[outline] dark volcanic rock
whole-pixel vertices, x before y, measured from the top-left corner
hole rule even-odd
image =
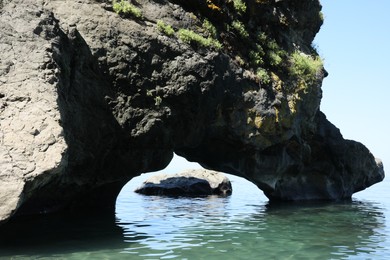
[[[163,169],[171,160],[174,152],[207,168],[242,176],[256,184],[271,200],[344,199],[384,178],[383,166],[362,144],[344,139],[337,128],[332,125],[319,110],[321,95],[321,82],[326,73],[311,43],[321,25],[320,4],[318,0],[286,1],[245,1],[247,8],[239,8],[231,1],[191,1],[183,0],[139,1],[137,6],[143,17],[114,13],[111,1],[79,0],[3,0],[0,9],[0,223],[14,215],[35,214],[63,210],[113,210],[117,195],[125,183],[141,173]],[[167,33],[168,25],[172,26],[174,34]]]
[[[221,173],[202,169],[200,170],[189,170],[176,174],[161,174],[153,176],[145,181],[140,187],[135,190],[135,192],[146,195],[184,196],[195,196],[218,195],[224,196],[231,195],[232,191],[231,183],[227,177]]]

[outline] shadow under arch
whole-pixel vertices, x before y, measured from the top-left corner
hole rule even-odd
[[[121,193],[125,190],[134,190],[144,181],[151,176],[161,173],[173,174],[176,173],[189,169],[202,169],[202,167],[197,163],[187,161],[186,159],[175,154],[174,155],[171,161],[168,166],[161,170],[157,171],[144,173],[138,176],[134,177],[126,183],[123,187],[121,191],[122,192],[118,194],[118,197],[121,197]]]
[[[186,170],[193,169],[204,169],[201,165],[195,162],[191,162],[180,156],[174,153],[174,155],[171,161],[168,166],[161,170],[152,172],[144,173],[138,176],[134,177],[124,185],[121,191],[118,195],[116,205],[120,199],[126,199],[125,196],[133,193],[135,189],[139,187],[145,180],[154,175],[162,173],[167,174],[172,174],[179,173]],[[246,186],[251,187],[248,189],[254,192],[252,196],[261,201],[266,201],[268,200],[263,193],[256,185],[242,177],[225,173],[224,174],[228,177],[232,184],[234,194],[234,187],[236,182],[240,182],[245,183]],[[138,195],[141,197],[143,195]]]
[[[254,259],[259,257],[281,259],[285,258],[298,259],[306,258],[329,259],[355,257],[367,257],[371,255],[380,255],[387,250],[384,245],[386,238],[385,231],[386,227],[384,209],[376,203],[354,199],[349,201],[333,202],[271,203],[254,184],[240,177],[232,176],[233,193],[231,197],[222,198],[211,196],[200,198],[178,198],[140,195],[132,192],[142,181],[155,173],[147,173],[128,183],[119,195],[116,206],[117,225],[123,229],[124,241],[128,244],[122,251],[132,255],[171,258],[177,257],[183,258],[207,255],[212,258],[236,259],[244,256],[249,259]]]

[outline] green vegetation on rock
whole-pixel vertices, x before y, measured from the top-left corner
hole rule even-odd
[[[232,0],[233,2],[234,8],[237,12],[241,14],[244,13],[245,13],[247,8],[245,3],[241,0]]]
[[[142,14],[141,10],[126,0],[122,0],[119,2],[115,0],[113,0],[113,9],[116,13],[121,14],[134,16],[136,18],[142,18]]]
[[[173,28],[168,24],[164,23],[162,20],[158,20],[157,22],[157,26],[158,30],[168,36],[173,36],[175,32]]]
[[[267,55],[269,62],[271,66],[276,66],[280,65],[283,60],[284,56],[286,56],[286,52],[277,44],[275,40],[269,40],[266,45],[267,45],[268,50]]]
[[[216,28],[209,20],[205,19],[202,25],[203,29],[208,33],[210,37],[215,38],[217,37],[217,30]]]
[[[323,62],[318,56],[314,57],[295,51],[290,57],[290,61],[291,65],[290,70],[290,74],[295,77],[299,80],[303,80],[306,84],[310,84],[314,82],[318,77],[318,75],[322,69],[323,67]]]
[[[162,102],[162,98],[160,96],[156,96],[154,99],[155,103],[155,106],[160,106]]]
[[[256,72],[256,76],[259,78],[262,83],[266,84],[270,83],[271,79],[267,71],[263,68],[258,68]]]
[[[239,35],[243,38],[247,38],[249,37],[249,33],[247,32],[245,27],[243,23],[237,20],[236,20],[232,22],[232,26]]]
[[[249,53],[249,57],[251,65],[256,67],[264,64],[264,56],[265,54],[263,49],[261,45],[257,44],[256,45],[255,49],[250,51]]]
[[[204,37],[204,36],[192,30],[188,29],[179,29],[177,33],[177,37],[184,42],[190,44],[194,43],[202,47],[209,47],[217,49],[222,49],[222,44],[216,39],[217,35],[217,30],[213,24],[209,20],[205,19],[202,25],[202,29],[204,34],[208,35],[208,37]],[[171,25],[167,24],[161,20],[157,20],[157,29],[164,34],[171,37],[171,36],[175,35],[175,31]]]
[[[222,47],[221,42],[220,44],[217,40],[210,38],[206,38],[195,32],[191,30],[185,29],[180,29],[178,32],[179,38],[184,42],[189,44],[194,43],[195,43],[203,47],[213,47],[217,49],[221,49]]]

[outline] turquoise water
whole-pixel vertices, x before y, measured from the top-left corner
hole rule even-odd
[[[116,216],[72,217],[63,215],[47,217],[39,220],[29,219],[18,225],[18,232],[0,233],[0,259],[7,259],[390,259],[390,202],[387,190],[388,182],[382,183],[354,196],[351,202],[325,203],[302,203],[270,205],[262,193],[252,184],[240,178],[229,176],[233,185],[233,195],[226,198],[213,196],[202,198],[170,198],[138,195],[132,191],[150,174],[140,176],[126,185],[117,199]]]

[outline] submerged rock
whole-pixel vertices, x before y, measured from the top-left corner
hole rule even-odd
[[[2,0],[0,11],[0,223],[16,215],[37,214],[63,210],[71,211],[114,210],[117,195],[126,182],[142,173],[160,170],[168,166],[174,152],[207,168],[244,177],[257,185],[272,200],[343,199],[384,179],[383,165],[360,143],[344,139],[338,129],[329,122],[320,110],[322,78],[327,74],[311,43],[322,23],[321,6],[318,0],[287,1],[230,1],[144,0],[126,11],[113,7],[111,0]]]
[[[231,195],[232,191],[231,181],[223,174],[218,172],[202,169],[200,170],[188,170],[181,173],[173,174],[161,174],[153,176],[145,181],[140,187],[135,190],[135,192],[146,195],[155,195],[178,196],[198,196],[217,195],[226,196]]]

